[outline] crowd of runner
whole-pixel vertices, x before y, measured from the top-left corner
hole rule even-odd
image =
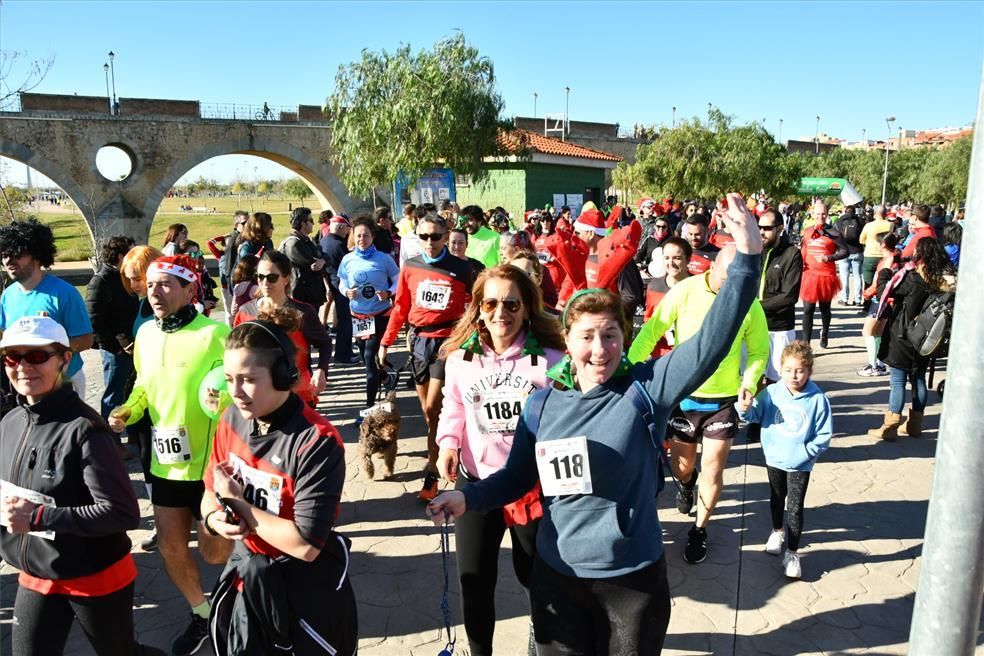
[[[376,409],[382,387],[395,377],[390,352],[406,343],[408,369],[427,428],[427,459],[418,496],[435,524],[453,523],[464,626],[472,656],[492,654],[499,547],[509,531],[515,574],[530,596],[530,654],[659,654],[669,623],[671,593],[656,500],[668,477],[679,514],[695,517],[681,558],[694,566],[704,561],[729,452],[743,422],[750,442],[761,442],[768,472],[772,529],[761,541],[789,578],[800,578],[805,496],[814,464],[831,443],[831,405],[812,377],[815,350],[829,348],[832,303],[857,307],[866,318],[860,335],[869,360],[858,376],[889,376],[889,407],[872,438],[919,437],[928,397],[927,375],[941,352],[925,355],[909,329],[929,303],[952,302],[963,220],[926,205],[845,208],[835,216],[821,198],[806,206],[728,195],[711,204],[645,198],[630,208],[610,196],[604,204],[532,210],[517,218],[500,209],[407,204],[397,222],[388,207],[357,217],[295,208],[286,240],[274,246],[271,215],[236,211],[230,233],[193,242],[186,224],[170,225],[160,250],[119,235],[104,242],[86,297],[49,272],[56,251],[51,228],[32,220],[0,226],[0,257],[10,282],[0,297],[4,386],[0,439],[0,557],[19,571],[12,644],[17,655],[61,654],[75,618],[100,656],[162,653],[135,642],[131,609],[137,572],[127,534],[141,519],[123,460],[126,442],[136,444],[156,531],[139,548],[160,551],[169,579],[187,602],[191,620],[170,647],[175,656],[196,653],[209,638],[217,654],[354,654],[358,645],[355,594],[348,580],[349,540],[335,529],[345,477],[344,444],[317,404],[336,366],[365,369],[364,415]],[[86,406],[81,351],[99,349],[104,383],[98,411]],[[215,589],[207,597],[190,544],[193,530],[204,561],[226,566]],[[201,242],[218,261],[218,282],[208,274]],[[906,384],[912,387],[911,409],[904,416]]]

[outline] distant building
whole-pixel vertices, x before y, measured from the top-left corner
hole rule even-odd
[[[600,206],[607,186],[606,177],[623,158],[617,155],[585,147],[572,142],[546,137],[533,131],[518,129],[500,134],[499,142],[507,155],[485,159],[488,176],[478,184],[464,176],[458,176],[455,183],[458,205],[478,204],[484,209],[500,205],[515,217],[522,217],[524,210],[555,204],[555,196],[564,196],[564,204],[569,204],[568,195],[587,203],[590,199]]]

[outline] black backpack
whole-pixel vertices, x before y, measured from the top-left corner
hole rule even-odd
[[[955,292],[932,292],[926,298],[919,312],[908,324],[905,329],[906,338],[920,356],[934,358],[944,357],[948,353],[955,298]]]

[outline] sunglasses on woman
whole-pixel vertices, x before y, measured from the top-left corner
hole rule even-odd
[[[60,351],[48,351],[39,349],[37,350],[31,350],[24,353],[5,353],[2,358],[4,365],[12,368],[17,366],[22,360],[27,362],[28,364],[37,366],[45,363],[50,359],[59,355]]]
[[[278,282],[281,276],[279,273],[261,274],[258,273],[254,275],[257,282],[263,282],[264,280],[270,283],[274,283]]]
[[[655,224],[654,227],[657,230],[668,230],[669,228],[670,227],[666,224]]]
[[[504,309],[511,313],[518,313],[522,307],[521,299],[509,297],[501,300],[493,298],[486,298],[482,300],[480,307],[481,311],[486,314],[493,314],[500,303],[501,303]]]

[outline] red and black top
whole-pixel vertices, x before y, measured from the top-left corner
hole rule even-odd
[[[471,301],[471,288],[475,278],[469,262],[453,256],[445,249],[436,261],[427,262],[422,255],[408,259],[401,270],[391,317],[381,343],[389,348],[394,343],[399,332],[407,321],[417,330],[417,335],[423,337],[446,337],[450,335],[454,323],[464,315],[466,305]]]
[[[656,308],[670,289],[666,281],[666,276],[650,279],[647,287],[645,304],[644,321],[648,321],[652,316]],[[659,340],[651,353],[651,357],[655,358],[660,357],[672,350],[664,334]]]
[[[259,434],[259,421],[245,419],[234,405],[225,411],[217,427],[211,459],[203,478],[206,490],[213,491],[213,469],[218,463],[228,460],[245,488],[245,498],[255,507],[293,521],[302,537],[315,548],[324,548],[333,531],[345,478],[344,448],[340,435],[328,420],[307,406],[292,393],[281,407],[261,420],[270,426],[266,434]],[[242,541],[250,551],[276,557],[284,554],[254,534],[250,534]]]
[[[694,249],[690,260],[688,264],[688,272],[692,275],[699,275],[704,273],[709,270],[712,263],[720,250],[720,248],[709,242],[700,248]]]

